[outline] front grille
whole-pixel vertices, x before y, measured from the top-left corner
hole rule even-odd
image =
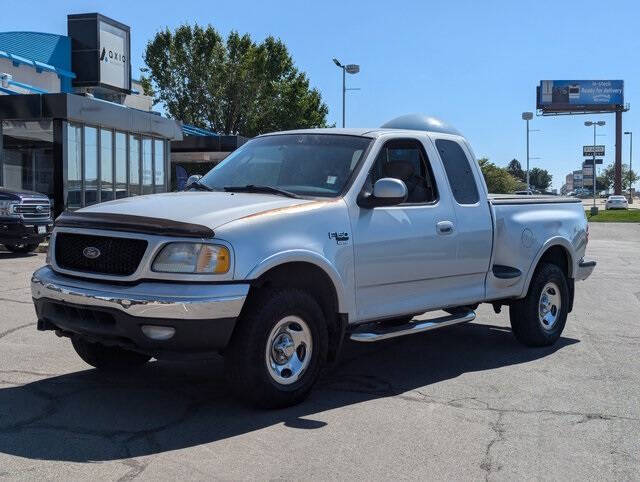
[[[44,199],[23,199],[20,204],[15,206],[15,212],[21,216],[24,220],[33,220],[48,219],[50,216],[50,204],[48,200]]]
[[[129,276],[136,271],[145,252],[148,244],[146,240],[103,236],[86,235],[62,232],[56,235],[55,244],[55,259],[58,267],[68,270],[112,275]],[[94,255],[99,254],[94,258],[89,257],[85,254]],[[95,248],[90,251],[86,248]]]

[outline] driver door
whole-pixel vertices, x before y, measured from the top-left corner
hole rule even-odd
[[[371,188],[377,179],[384,177],[394,177],[404,181],[408,188],[408,198],[406,202],[397,206],[366,208],[357,207],[353,227],[354,241],[357,321],[378,319],[403,314],[421,313],[433,308],[445,307],[456,298],[449,280],[450,264],[456,257],[456,240],[455,219],[449,195],[440,196],[438,188],[447,186],[440,166],[434,171],[438,173],[435,177],[423,141],[416,138],[390,140],[382,146],[371,169],[365,188]]]

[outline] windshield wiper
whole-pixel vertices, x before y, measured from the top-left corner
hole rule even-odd
[[[300,196],[292,192],[286,190],[271,186],[266,185],[262,185],[248,184],[250,185],[238,186],[225,186],[224,190],[228,192],[237,192],[260,193],[264,193],[280,195],[293,198],[300,198]]]
[[[205,184],[200,181],[198,181],[191,183],[188,187],[188,189],[194,189],[208,191],[215,191],[215,189]]]

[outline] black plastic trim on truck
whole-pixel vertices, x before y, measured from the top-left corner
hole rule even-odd
[[[197,224],[187,223],[159,218],[111,213],[73,212],[64,211],[55,221],[55,226],[60,227],[96,229],[128,232],[145,234],[201,238],[214,238],[214,231],[208,227]]]
[[[519,269],[512,267],[501,265],[493,265],[492,270],[493,274],[496,278],[503,279],[514,279],[519,277],[523,274]]]

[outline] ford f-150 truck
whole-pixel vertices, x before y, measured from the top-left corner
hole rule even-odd
[[[28,253],[34,251],[40,243],[49,236],[53,227],[53,221],[51,213],[51,204],[49,198],[43,194],[30,191],[9,189],[0,187],[0,241],[9,251],[17,253]]]
[[[116,200],[61,215],[56,221],[46,266],[33,273],[32,290],[40,330],[55,330],[58,335],[68,336],[81,359],[100,369],[128,369],[155,359],[197,359],[222,353],[234,392],[254,404],[276,408],[296,403],[308,394],[324,366],[335,360],[345,337],[358,342],[374,342],[474,320],[478,303],[508,306],[513,334],[527,346],[551,345],[560,337],[574,301],[574,281],[588,278],[596,263],[584,259],[588,238],[587,221],[580,200],[555,197],[489,195],[480,169],[464,136],[433,117],[402,116],[377,129],[312,129],[261,135],[242,146],[202,178],[192,181],[185,191]],[[440,316],[416,319],[416,315],[443,310]]]

